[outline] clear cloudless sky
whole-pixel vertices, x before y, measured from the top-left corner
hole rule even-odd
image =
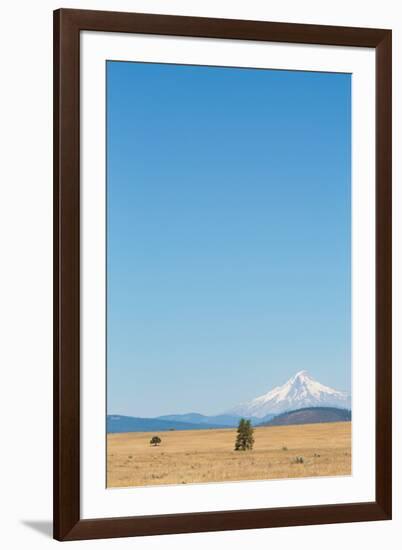
[[[338,389],[351,390],[351,297],[351,75],[343,74],[114,62],[107,62],[107,361],[108,413],[144,416],[191,412],[216,414],[264,393],[304,368],[321,382]]]

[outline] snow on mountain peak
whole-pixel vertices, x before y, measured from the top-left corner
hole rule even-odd
[[[309,377],[309,375],[307,371],[308,370],[302,370],[295,374],[294,378],[307,377]]]
[[[346,409],[351,409],[351,399],[348,393],[336,390],[322,384],[312,378],[306,370],[303,370],[298,372],[283,385],[274,388],[265,394],[249,401],[241,404],[226,412],[242,416],[263,418],[268,415],[277,414],[306,407],[334,407]]]
[[[289,381],[291,382],[307,380],[312,380],[312,379],[309,374],[306,370],[304,370],[297,372]]]

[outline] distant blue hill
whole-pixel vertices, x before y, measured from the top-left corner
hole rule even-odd
[[[274,418],[269,421],[265,421],[259,425],[262,426],[278,426],[304,424],[339,422],[351,421],[351,411],[348,409],[342,409],[331,407],[308,407],[283,413],[274,417]]]
[[[225,414],[208,416],[197,413],[164,415],[156,418],[145,418],[120,415],[107,415],[107,433],[146,432],[157,432],[175,430],[195,430],[216,429],[233,428],[238,426],[240,416]],[[264,418],[248,417],[254,426],[275,426],[297,424],[304,424],[347,421],[351,421],[351,411],[347,409],[342,409],[330,407],[308,407],[287,412],[277,415],[268,415]]]
[[[184,422],[166,419],[154,418],[145,418],[116,415],[107,415],[107,433],[143,432],[154,432],[174,430],[194,430],[214,428],[226,428],[229,426],[222,424],[210,424],[200,423]]]
[[[185,414],[176,414],[159,416],[158,419],[165,420],[183,422],[195,424],[200,424],[211,427],[213,425],[220,425],[230,427],[237,427],[239,422],[240,416],[224,414],[212,416],[208,416],[197,413],[187,413]],[[251,420],[253,424],[256,424],[263,421],[268,421],[270,418],[261,419],[252,417]]]

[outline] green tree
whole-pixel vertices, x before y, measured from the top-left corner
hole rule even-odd
[[[254,430],[251,425],[251,421],[241,418],[237,429],[237,434],[235,444],[235,451],[242,450],[250,450],[253,448],[254,440],[253,434]]]
[[[150,441],[150,444],[153,446],[158,446],[161,442],[161,438],[158,436],[153,436]]]

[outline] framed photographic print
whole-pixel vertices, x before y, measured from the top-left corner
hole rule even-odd
[[[66,540],[391,519],[391,34],[389,30],[62,9],[54,12],[54,537]]]

